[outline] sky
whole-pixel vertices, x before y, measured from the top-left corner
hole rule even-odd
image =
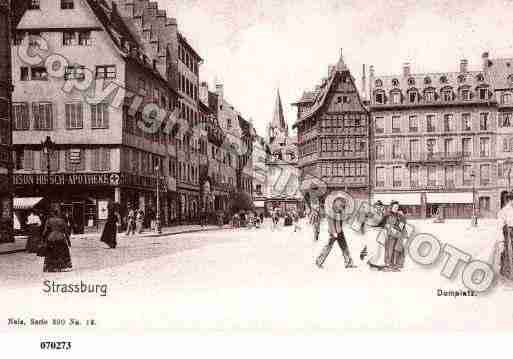
[[[225,96],[246,119],[251,118],[259,134],[264,136],[267,123],[271,120],[277,89],[279,88],[289,128],[296,119],[295,107],[291,106],[301,95],[303,91],[314,88],[327,74],[329,65],[336,63],[342,51],[345,62],[360,86],[363,64],[374,65],[377,75],[400,74],[404,62],[410,62],[412,72],[446,72],[458,70],[460,59],[467,58],[470,70],[478,70],[481,66],[481,54],[487,50],[491,57],[513,57],[513,0],[463,0],[459,1],[393,0],[355,1],[343,0],[158,0],[160,8],[168,9],[168,16],[177,17],[179,29],[204,59],[200,69],[200,80],[208,82],[212,91],[216,80],[223,84]]]

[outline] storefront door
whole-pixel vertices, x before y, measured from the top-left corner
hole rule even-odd
[[[62,205],[62,212],[65,218],[69,215],[71,218],[71,230],[72,234],[80,234],[84,233],[84,202],[74,202],[70,203]]]

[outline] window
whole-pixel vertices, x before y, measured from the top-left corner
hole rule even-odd
[[[462,130],[465,131],[471,131],[471,118],[469,113],[465,113],[461,115],[462,117]]]
[[[444,74],[444,76],[441,76],[440,79],[440,83],[444,84],[447,83],[447,78]]]
[[[22,81],[26,81],[30,80],[29,73],[29,68],[27,67],[21,67],[20,70],[20,80]]]
[[[384,118],[382,117],[376,117],[375,120],[375,132],[378,133],[384,133]]]
[[[428,157],[432,157],[434,153],[436,145],[436,139],[429,139],[426,141],[426,145],[427,153]]]
[[[110,154],[111,150],[108,148],[95,148],[91,150],[92,154],[91,159],[91,169],[94,171],[108,171],[111,169],[110,162]]]
[[[414,115],[409,117],[409,128],[410,132],[417,132],[418,130],[418,120],[417,116]]]
[[[424,80],[424,84],[427,85],[431,84],[432,81],[430,77],[425,77]]]
[[[68,149],[70,150],[66,150],[65,154],[66,160],[65,158],[65,163],[66,171],[81,171],[85,170],[85,150],[83,149]]]
[[[489,211],[490,209],[490,197],[486,196],[482,197],[479,197],[479,210]]]
[[[51,151],[49,155],[50,159],[50,171],[55,172],[59,171],[60,167],[60,160],[59,162],[60,155],[60,151],[56,150],[52,151]],[[42,152],[40,152],[40,169],[43,171],[47,171],[48,167],[47,160],[48,160],[47,155],[46,155]]]
[[[470,90],[468,89],[462,89],[460,93],[461,99],[464,101],[469,101],[471,98],[470,94]]]
[[[418,159],[420,156],[420,141],[416,139],[412,140],[410,140],[410,158],[413,159]]]
[[[64,79],[67,80],[75,79],[82,80],[85,78],[85,67],[80,65],[77,65],[73,66],[66,66],[65,71]]]
[[[481,131],[485,131],[489,130],[489,113],[481,113],[480,116],[480,129]]]
[[[385,104],[385,96],[383,92],[377,92],[375,96],[375,102],[378,104]]]
[[[382,87],[383,83],[382,80],[378,79],[375,81],[375,86],[378,87]]]
[[[426,92],[425,90],[424,97],[426,102],[433,102],[435,99],[435,94],[433,90],[427,90]]]
[[[512,125],[512,113],[505,113],[507,112],[500,114],[499,127],[511,127]]]
[[[385,185],[385,168],[383,167],[376,167],[376,187],[384,187]]]
[[[446,156],[450,156],[453,151],[453,139],[447,138],[445,139],[444,140],[444,155]]]
[[[392,116],[392,132],[394,133],[396,133],[400,132],[400,117],[398,116]]]
[[[79,31],[78,34],[78,44],[81,46],[91,46],[92,42],[91,41],[91,31]]]
[[[401,93],[395,91],[391,93],[391,102],[394,104],[400,104],[401,102]]]
[[[61,0],[61,9],[73,9],[74,7],[74,1],[72,0]]]
[[[414,166],[410,167],[410,185],[413,189],[414,188],[420,187],[419,178],[419,166]]]
[[[392,79],[392,85],[396,87],[399,86],[399,81],[396,79]]]
[[[453,94],[451,90],[444,90],[442,93],[442,97],[443,101],[452,101],[453,99]]]
[[[434,166],[428,166],[427,168],[428,186],[436,186],[437,184],[436,171],[436,167]]]
[[[488,90],[487,88],[480,88],[479,91],[479,99],[482,100],[487,100],[489,99],[489,95]]]
[[[484,164],[480,165],[480,181],[481,185],[488,185],[490,181],[490,165],[488,164]]]
[[[426,116],[427,132],[434,132],[435,130],[435,124],[434,115],[428,115]]]
[[[488,138],[481,138],[480,141],[480,156],[483,157],[489,157],[490,155],[490,139]]]
[[[96,105],[91,105],[91,128],[109,128],[109,109],[108,104],[104,103],[100,103]]]
[[[418,95],[417,91],[410,91],[409,94],[409,102],[412,103],[418,102]]]
[[[472,185],[472,180],[473,180],[471,175],[472,173],[472,166],[470,165],[464,165],[463,168],[463,184],[467,186],[470,185]]]
[[[47,68],[38,66],[39,67],[31,67],[31,80],[34,81],[44,81],[48,80],[48,74],[46,69]]]
[[[65,31],[62,33],[63,37],[63,46],[71,46],[75,45],[75,32],[73,31]]]
[[[455,180],[454,173],[455,175],[454,166],[448,166],[444,168],[445,176],[445,185],[447,188],[451,188],[455,186]]]
[[[394,141],[392,145],[392,157],[393,159],[397,159],[401,158],[401,154],[400,143],[399,141]]]
[[[462,141],[462,148],[463,156],[468,157],[470,157],[472,153],[472,151],[471,138],[463,138]]]
[[[401,172],[402,168],[399,166],[394,166],[393,169],[393,187],[401,187],[402,183],[401,178]]]
[[[51,130],[53,127],[53,108],[51,103],[32,103],[33,123],[33,128],[36,130]]]
[[[105,65],[101,66],[96,66],[96,78],[99,79],[103,78],[104,79],[115,79],[116,77],[116,66],[114,65]]]
[[[30,128],[29,114],[28,105],[27,103],[15,103],[13,105],[14,129],[15,130],[29,130]]]
[[[29,7],[27,7],[31,10],[39,10],[40,8],[40,0],[30,0]]]
[[[68,129],[79,129],[83,128],[83,116],[82,103],[69,103],[65,105],[66,127]]]
[[[445,114],[444,117],[444,131],[449,132],[453,130],[454,130],[453,125],[453,115],[451,114]]]
[[[227,119],[227,129],[231,129],[232,127],[232,121],[231,119]]]
[[[375,145],[376,153],[376,158],[379,159],[384,159],[385,157],[384,146],[382,142],[381,141],[377,141]]]

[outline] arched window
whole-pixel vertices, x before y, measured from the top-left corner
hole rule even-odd
[[[420,98],[419,93],[417,89],[413,88],[413,89],[408,90],[407,94],[409,102],[411,103],[415,103],[419,102]]]
[[[480,82],[484,81],[484,75],[480,73],[480,75],[479,73],[476,77],[476,80]]]
[[[446,76],[444,75],[440,77],[440,83],[444,84],[448,83],[446,82],[448,81]]]
[[[386,102],[385,96],[385,92],[382,90],[375,92],[375,103],[378,104],[385,104]]]
[[[393,104],[398,104],[402,103],[402,95],[400,91],[398,90],[392,90],[390,93],[390,97],[392,105]]]
[[[430,85],[431,83],[432,82],[430,77],[428,76],[424,78],[424,84],[426,85]]]
[[[452,101],[454,96],[453,91],[451,87],[445,87],[441,89],[441,97],[443,101]]]
[[[383,85],[383,83],[381,79],[377,79],[375,82],[375,86],[378,87],[382,87]]]
[[[399,85],[399,80],[397,79],[392,79],[392,84],[394,87],[398,87]]]
[[[471,100],[472,94],[471,96],[471,91],[470,86],[466,85],[462,86],[461,86],[458,91],[459,91],[459,99],[463,101],[467,101]]]
[[[434,88],[429,88],[424,90],[424,101],[427,102],[433,102],[436,100],[435,96],[435,92]]]
[[[410,86],[414,86],[415,84],[415,79],[412,77],[411,76],[408,80],[408,85]]]
[[[458,80],[460,83],[464,83],[466,79],[465,75],[462,74],[458,76]]]

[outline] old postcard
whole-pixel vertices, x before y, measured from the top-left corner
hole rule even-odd
[[[513,196],[511,180],[513,160],[513,41],[510,35],[512,1],[379,1],[119,0],[0,0],[0,333],[7,336],[38,335],[41,351],[72,351],[73,336],[107,333],[307,333],[366,331],[474,331],[509,330],[513,324],[513,311],[508,309],[513,293]]]

